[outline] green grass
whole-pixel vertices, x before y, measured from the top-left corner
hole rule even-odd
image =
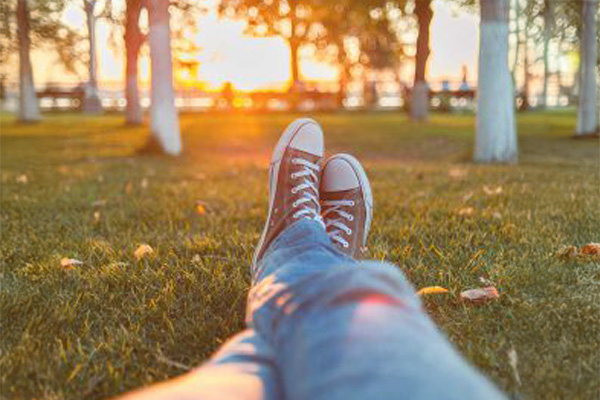
[[[184,372],[169,360],[193,367],[203,362],[224,340],[243,327],[243,312],[249,279],[248,265],[266,213],[267,163],[272,146],[292,115],[215,115],[184,115],[181,120],[186,155],[177,159],[134,155],[145,140],[148,127],[124,127],[121,116],[87,117],[75,115],[52,115],[37,125],[18,125],[11,116],[2,115],[1,158],[1,272],[0,313],[3,325],[0,346],[1,395],[7,399],[43,398],[48,399],[103,398]],[[452,294],[425,297],[426,308],[463,353],[507,391],[538,399],[591,399],[600,395],[600,263],[589,260],[562,261],[553,255],[560,246],[600,242],[598,142],[570,140],[576,118],[570,113],[526,114],[519,117],[521,163],[513,166],[472,165],[473,116],[434,115],[429,124],[413,124],[402,115],[316,115],[326,130],[328,152],[348,151],[362,159],[372,180],[376,209],[370,245],[371,257],[395,262],[417,287],[437,285],[449,288]],[[481,286],[480,277],[493,281],[502,295],[499,301],[476,307],[465,305],[456,298],[462,289]],[[522,385],[518,387],[506,356],[511,347],[517,351]],[[132,253],[141,242],[153,246],[156,256],[137,262]],[[82,260],[85,264],[69,271],[59,266],[62,256]],[[206,215],[194,212],[197,199],[206,203]],[[503,188],[500,195],[487,195],[483,186]],[[473,207],[472,216],[459,216],[458,209]],[[25,173],[28,183],[16,182]],[[457,168],[466,176],[454,176]]]

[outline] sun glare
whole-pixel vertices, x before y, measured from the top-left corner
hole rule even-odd
[[[197,43],[201,50],[197,79],[207,82],[207,89],[217,89],[227,82],[231,82],[236,89],[247,91],[270,89],[280,90],[285,88],[289,83],[289,72],[290,68],[289,51],[283,39],[275,37],[269,38],[253,38],[244,35],[244,24],[236,21],[218,21],[215,16],[202,19],[202,34],[197,35]]]
[[[288,44],[280,37],[253,37],[245,33],[245,21],[223,19],[218,16],[214,4],[208,2],[208,12],[197,18],[197,33],[191,38],[198,50],[190,54],[180,55],[174,54],[174,78],[177,87],[197,87],[209,91],[220,91],[228,81],[238,91],[284,91],[290,86],[290,58]],[[458,77],[461,65],[468,65],[470,71],[474,70],[476,20],[473,16],[452,17],[447,6],[440,2],[436,2],[436,18],[432,27],[432,39],[433,51],[430,71],[432,75],[446,77],[449,71]],[[99,20],[97,26],[98,75],[101,86],[118,87],[124,79],[124,54],[111,38],[114,33],[105,21]],[[66,83],[78,83],[86,73],[84,69],[75,74],[69,73],[60,65],[55,54],[37,50],[34,54],[34,67],[43,64],[44,68],[35,68],[41,82]],[[333,65],[315,58],[310,49],[302,49],[300,53],[300,70],[303,81],[321,84],[335,84],[338,76],[337,68]],[[64,16],[65,21],[85,34],[85,14],[77,2],[67,7]],[[146,50],[139,58],[140,80],[143,86],[147,86],[150,80],[150,61]],[[462,28],[453,35],[439,35],[440,29],[447,33],[449,26],[456,26],[457,21]],[[116,6],[124,8],[123,0],[115,0]],[[451,45],[460,36],[460,46]]]

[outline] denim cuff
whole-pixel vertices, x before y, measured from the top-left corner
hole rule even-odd
[[[254,284],[261,279],[264,271],[271,262],[272,264],[273,254],[280,250],[287,249],[294,247],[307,247],[323,245],[328,246],[335,250],[322,224],[316,221],[306,218],[297,221],[289,226],[278,235],[269,246],[261,259],[257,264],[252,277]]]
[[[331,244],[330,240],[322,224],[314,220],[304,218],[294,223],[288,227],[273,241],[266,254],[276,251],[281,248],[298,245],[319,244]]]

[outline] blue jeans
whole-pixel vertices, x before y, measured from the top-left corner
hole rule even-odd
[[[222,399],[325,399],[329,400],[368,399],[501,399],[506,398],[492,384],[465,361],[438,330],[422,309],[419,298],[396,266],[378,262],[358,262],[339,252],[331,243],[322,226],[312,220],[301,220],[288,228],[274,241],[253,273],[253,282],[248,301],[247,329],[232,339],[206,364],[182,378],[175,388],[164,386],[163,396],[156,392],[156,398],[163,398],[171,394],[186,394],[175,398]]]

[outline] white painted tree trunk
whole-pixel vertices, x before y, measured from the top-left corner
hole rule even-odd
[[[19,104],[18,119],[24,122],[34,122],[39,121],[41,117],[36,93],[34,83],[32,67],[30,58],[29,15],[27,4],[27,0],[18,0],[17,9],[18,38],[19,44]]]
[[[96,37],[95,33],[96,19],[94,12],[96,0],[84,0],[84,8],[86,15],[88,32],[89,52],[89,62],[88,64],[89,78],[87,86],[85,90],[82,107],[83,113],[94,114],[102,113],[103,110],[99,95],[97,81],[97,68],[96,45]]]
[[[426,81],[419,81],[413,85],[411,101],[411,116],[413,120],[420,121],[424,121],[428,119],[429,113],[429,90]]]
[[[415,5],[415,12],[418,22],[418,36],[416,45],[415,70],[414,80],[411,99],[411,116],[413,120],[423,121],[428,119],[429,109],[429,92],[426,80],[427,64],[430,54],[430,29],[433,13],[431,6],[432,0],[418,0]]]
[[[544,0],[544,5],[543,18],[544,22],[543,39],[543,60],[544,64],[543,87],[541,102],[541,106],[544,108],[548,108],[548,87],[550,75],[549,66],[550,46],[550,42],[553,36],[554,26],[554,19],[553,0]]]
[[[598,0],[587,0],[582,2],[582,18],[583,22],[581,43],[580,70],[580,88],[576,136],[582,136],[594,134],[598,131],[599,126],[597,110],[598,104],[597,60],[598,58],[598,43],[596,19],[598,11]]]
[[[474,157],[476,162],[517,162],[518,158],[517,138],[515,122],[514,99],[514,89],[508,65],[508,42],[509,32],[508,21],[510,4],[508,0],[480,0],[481,10],[479,55],[478,89],[477,100],[476,137]]]
[[[152,75],[151,80],[152,87],[150,112],[151,116],[151,131],[167,154],[176,155],[180,154],[182,149],[180,135],[180,129],[178,115],[175,106],[175,100],[173,82],[172,57],[168,6],[170,0],[148,0],[148,7],[150,24],[149,39]]]

